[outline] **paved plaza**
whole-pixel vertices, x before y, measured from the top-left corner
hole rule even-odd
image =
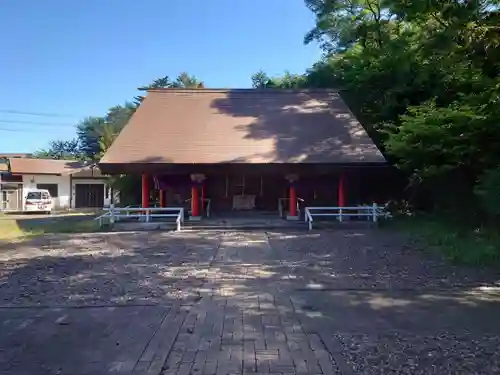
[[[492,272],[455,267],[420,251],[405,238],[389,231],[372,229],[354,230],[270,231],[153,232],[47,236],[20,243],[0,245],[0,373],[22,375],[69,374],[227,375],[232,374],[468,374],[500,374],[500,277]]]

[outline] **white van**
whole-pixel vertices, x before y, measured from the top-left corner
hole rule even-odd
[[[30,189],[27,193],[24,203],[24,211],[29,212],[42,212],[50,214],[52,210],[52,198],[48,190],[44,189]]]

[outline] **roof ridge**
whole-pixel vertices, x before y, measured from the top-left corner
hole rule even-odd
[[[290,89],[268,88],[155,88],[146,90],[148,92],[190,93],[192,92],[203,93],[226,93],[230,92],[243,93],[272,93],[276,94],[295,93],[326,93],[328,92],[337,93],[341,90],[332,88],[294,88]]]
[[[73,163],[75,162],[83,164],[87,163],[86,162],[86,161],[67,159],[61,159],[43,158],[30,157],[18,158],[12,157],[8,159],[14,159],[19,160],[21,159],[26,161],[27,160],[37,160],[50,161],[65,162],[69,162]]]

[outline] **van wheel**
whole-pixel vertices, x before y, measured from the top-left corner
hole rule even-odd
[[[51,211],[47,211],[46,213],[47,215],[51,215],[52,212]]]

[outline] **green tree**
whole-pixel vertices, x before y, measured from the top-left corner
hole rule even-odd
[[[282,89],[303,88],[307,86],[307,80],[305,75],[292,74],[286,70],[283,76],[270,78],[265,72],[261,70],[251,76],[252,84],[253,88],[277,88]]]
[[[445,195],[455,199],[451,206],[468,199],[473,199],[474,182],[484,171],[499,166],[500,160],[496,146],[500,140],[500,129],[498,125],[500,89],[500,29],[499,2],[491,0],[464,1],[446,0],[436,2],[381,0],[305,0],[306,5],[314,12],[316,20],[315,27],[305,36],[305,42],[320,41],[326,56],[306,73],[307,87],[332,87],[341,89],[344,98],[386,155],[410,176],[416,187],[439,181],[441,186],[446,186],[446,194],[438,194],[443,188],[435,185],[431,191],[436,194],[436,202]],[[449,183],[459,178],[461,183]]]
[[[304,41],[306,44],[314,41],[318,41],[326,52],[341,51],[345,51],[357,43],[361,44],[364,48],[375,46],[381,48],[388,37],[388,32],[391,28],[392,20],[394,16],[392,10],[388,5],[388,1],[380,0],[305,0],[306,6],[316,15],[316,20],[315,27],[306,34]]]
[[[255,73],[251,76],[252,86],[254,88],[264,88],[268,87],[271,81],[270,77],[262,70],[259,70],[259,71]]]
[[[117,135],[128,122],[130,118],[135,111],[137,107],[134,103],[126,103],[123,105],[115,106],[109,109],[107,114],[103,117],[89,117],[77,125],[77,133],[82,152],[83,152],[89,160],[99,160],[102,149],[101,151],[100,139],[104,132],[111,132]]]
[[[139,87],[138,90],[145,91],[153,89],[174,88],[204,88],[204,83],[195,77],[190,75],[186,72],[181,72],[174,81],[170,80],[169,76],[165,76],[154,80],[149,84],[145,86]],[[134,97],[134,102],[137,106],[144,100],[144,96],[141,95]]]
[[[145,86],[142,86],[137,89],[140,91],[145,91],[149,90],[154,89],[168,88],[172,86],[172,82],[170,80],[169,76],[165,76],[160,78],[156,79],[149,84]],[[134,97],[134,104],[137,106],[143,101],[145,97],[141,95]]]
[[[77,139],[71,140],[58,140],[50,141],[48,148],[39,150],[33,153],[33,157],[38,158],[48,159],[67,160],[81,160],[83,157],[80,150],[79,143]]]
[[[497,219],[500,218],[500,168],[486,170],[479,178],[476,186],[474,192],[479,199],[481,205],[484,211],[488,213]]]
[[[170,87],[175,88],[203,88],[204,86],[203,82],[199,80],[194,76],[189,75],[187,72],[182,72],[170,85]]]
[[[96,159],[96,157],[100,151],[100,147],[99,142],[100,132],[102,128],[106,122],[104,117],[89,117],[80,122],[77,126],[77,135],[80,145],[82,154],[85,154],[88,159]]]

